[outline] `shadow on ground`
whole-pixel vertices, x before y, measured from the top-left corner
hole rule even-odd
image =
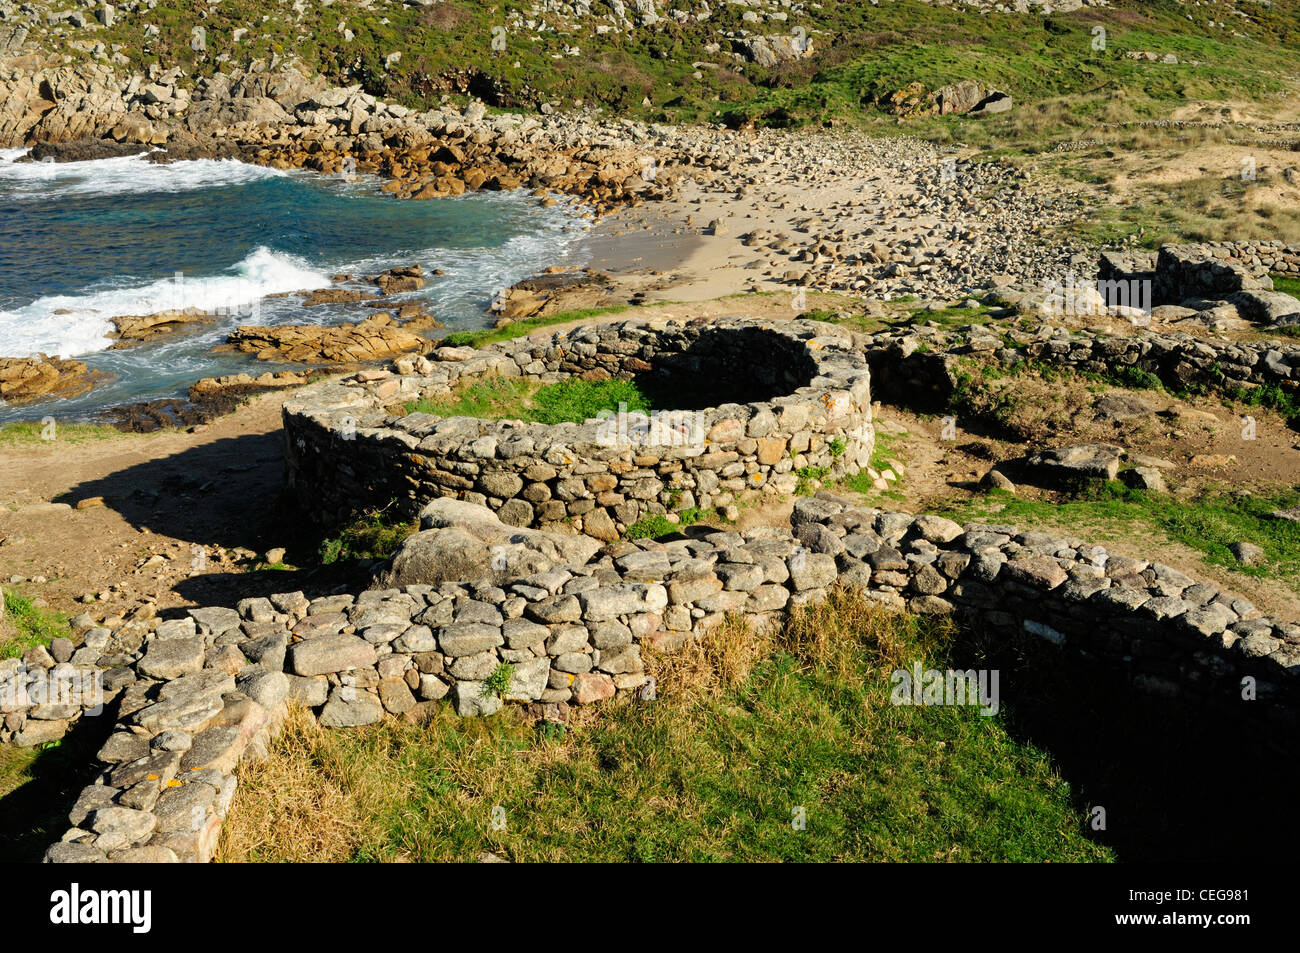
[[[1213,705],[1153,695],[1133,688],[1124,675],[1093,661],[1062,657],[1056,649],[1002,645],[989,654],[968,645],[961,653],[971,665],[999,670],[1008,726],[1014,735],[1049,753],[1078,798],[1081,813],[1104,809],[1105,830],[1086,830],[1087,835],[1112,848],[1120,862],[1185,862],[1275,860],[1300,841],[1291,824],[1282,820],[1278,808],[1291,802],[1300,779],[1300,746],[1289,731],[1263,716],[1267,701],[1239,701]]]
[[[26,772],[27,780],[0,798],[0,863],[39,862],[50,845],[59,839],[68,827],[68,815],[83,787],[92,784],[97,771],[95,756],[117,721],[117,705],[106,705],[101,717],[83,717],[61,741],[36,753]],[[0,754],[4,758],[26,759],[31,753],[13,749],[4,749]]]
[[[277,546],[290,550],[289,568],[254,571],[211,571],[179,579],[172,587],[176,593],[200,605],[232,605],[240,599],[301,589],[310,597],[328,594],[347,584],[364,586],[369,577],[354,563],[320,567],[313,555],[329,531],[313,525],[284,491],[282,431],[252,434],[218,440],[160,459],[148,460],[96,480],[78,483],[55,500],[75,505],[80,500],[98,497],[138,530],[202,547],[242,548],[258,554]]]

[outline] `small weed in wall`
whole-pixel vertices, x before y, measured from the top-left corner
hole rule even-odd
[[[490,698],[499,696],[507,690],[514,673],[514,667],[509,663],[501,663],[484,682],[481,693],[482,698]]]

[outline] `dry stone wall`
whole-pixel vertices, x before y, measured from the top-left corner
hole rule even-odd
[[[1113,334],[1044,324],[1033,331],[976,325],[954,330],[918,327],[862,335],[858,340],[872,368],[875,397],[935,411],[943,408],[955,385],[954,366],[960,360],[992,361],[1008,365],[1028,361],[1073,369],[1079,372],[1109,375],[1129,367],[1156,376],[1165,386],[1178,391],[1199,388],[1214,391],[1275,386],[1294,391],[1300,384],[1300,345],[1278,339],[1258,341],[1213,340],[1182,333],[1159,333],[1147,331]]]
[[[732,317],[708,322],[664,321],[616,323],[509,341],[480,350],[443,348],[415,374],[377,372],[305,389],[283,406],[288,480],[309,511],[324,521],[337,521],[362,508],[393,505],[392,511],[412,518],[430,499],[453,497],[488,506],[510,525],[574,530],[609,541],[643,516],[682,508],[724,506],[747,495],[785,495],[795,490],[800,467],[817,467],[833,478],[867,465],[873,449],[869,369],[848,332],[826,323],[807,321],[767,323]],[[406,401],[447,398],[458,385],[490,376],[532,379],[545,385],[570,377],[635,379],[653,390],[693,394],[698,408],[553,425],[391,412]]]
[[[1294,730],[1300,697],[1300,625],[1267,618],[1249,602],[1156,562],[1109,553],[1080,540],[865,508],[825,493],[797,502],[790,530],[770,529],[613,544],[586,561],[498,583],[491,579],[310,598],[299,592],[245,600],[235,608],[195,608],[183,619],[129,624],[112,634],[111,648],[139,641],[129,661],[104,673],[117,725],[98,755],[100,773],[75,801],[68,829],[45,857],[52,862],[209,860],[237,786],[237,766],[260,758],[291,703],[308,706],[325,726],[360,726],[391,716],[418,719],[436,704],[451,703],[462,716],[492,715],[506,702],[575,706],[646,693],[645,653],[674,651],[736,612],[758,625],[776,624],[790,607],[823,599],[834,584],[856,587],[884,606],[924,614],[950,614],[1011,639],[1030,638],[1105,661],[1140,689],[1217,706],[1263,731]]]
[[[792,607],[824,599],[835,584],[856,589],[886,608],[955,617],[1008,643],[1027,638],[1105,663],[1138,689],[1209,705],[1255,732],[1293,732],[1300,714],[1300,624],[1269,618],[1247,600],[1151,560],[1114,553],[1081,540],[861,507],[825,492],[797,501],[789,528],[693,532],[674,538],[586,546],[536,572],[318,596],[290,592],[84,634],[80,646],[60,643],[0,670],[6,687],[63,667],[98,673],[104,708],[69,709],[50,719],[29,706],[6,710],[4,742],[47,741],[88,714],[115,719],[113,730],[98,753],[98,775],[78,796],[62,838],[47,851],[48,862],[209,861],[238,785],[238,766],[261,758],[291,704],[305,706],[327,727],[361,726],[392,717],[421,720],[442,703],[464,716],[490,716],[507,703],[536,705],[544,715],[625,695],[630,704],[654,694],[646,670],[649,655],[677,650],[736,613],[757,626],[777,625]],[[560,481],[657,467],[625,449],[590,472],[569,436],[587,424],[536,430],[500,422],[457,423],[459,440],[437,429],[446,422],[389,415],[391,402],[446,393],[457,380],[506,370],[554,381],[575,373],[643,373],[667,356],[687,354],[717,326],[773,345],[773,328],[736,320],[718,325],[640,324],[569,332],[429,363],[416,374],[364,374],[350,384],[317,386],[285,414],[292,474],[300,490],[325,494],[340,513],[403,485],[408,507],[435,496],[428,509],[482,505],[483,518],[509,515],[507,494],[488,495],[483,473],[516,473],[544,464],[557,471],[542,483],[559,498]],[[809,322],[791,322],[765,371],[720,382],[731,389],[751,382],[768,399],[707,409],[709,430],[728,420],[727,463],[759,461],[750,425],[764,413],[786,442],[807,433],[806,458],[834,460],[844,453],[817,457],[813,437],[870,440],[866,364],[869,357],[888,387],[919,389],[939,382],[916,368],[943,369],[952,355],[1005,351],[1091,367],[1123,358],[1203,365],[1246,349],[1233,363],[1253,373],[1295,380],[1294,350],[1270,360],[1268,351],[1149,335],[1119,340],[1047,329],[1014,346],[984,327],[953,334],[934,329],[856,336]],[[449,487],[430,477],[469,462],[478,467],[470,487]],[[847,421],[814,410],[844,392],[852,401]],[[780,428],[790,406],[808,409],[801,428]],[[494,450],[465,458],[456,449],[487,439]],[[388,467],[397,467],[406,482],[383,482]],[[525,456],[511,440],[535,440]],[[327,464],[336,451],[339,476]],[[519,469],[500,464],[528,458]]]

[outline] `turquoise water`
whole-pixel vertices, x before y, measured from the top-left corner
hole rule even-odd
[[[420,262],[427,274],[442,269],[420,292],[393,297],[395,301],[421,299],[450,330],[488,326],[485,308],[501,289],[550,265],[573,263],[585,226],[573,205],[544,209],[524,193],[472,193],[458,198],[416,202],[393,200],[372,177],[356,181],[268,169],[232,161],[202,160],[161,165],[136,157],[61,164],[15,162],[21,151],[0,152],[0,356],[56,355],[74,357],[115,377],[83,397],[10,408],[0,403],[0,420],[41,417],[84,419],[107,407],[181,394],[199,377],[247,371],[254,374],[291,367],[213,350],[237,324],[340,323],[375,313],[356,306],[302,306],[300,299],[283,293],[331,286],[333,273],[370,274],[394,266]],[[220,319],[198,330],[123,350],[109,351],[110,317],[186,307],[216,311]]]

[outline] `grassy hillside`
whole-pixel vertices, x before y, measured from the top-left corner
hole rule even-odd
[[[1178,3],[1173,0],[1116,0],[1114,8],[1053,15],[999,13],[906,0],[887,0],[875,6],[853,0],[827,0],[815,8],[770,6],[759,18],[775,12],[786,19],[744,20],[747,7],[718,2],[704,21],[696,0],[659,0],[657,23],[617,26],[608,3],[596,0],[585,18],[531,13],[529,4],[509,0],[491,5],[459,0],[418,7],[373,0],[292,6],[239,0],[182,0],[139,13],[119,12],[113,26],[37,28],[34,39],[52,50],[103,43],[138,68],[157,61],[195,76],[236,65],[296,61],[341,83],[357,83],[411,107],[428,107],[447,95],[475,95],[504,108],[538,108],[542,103],[602,105],[623,114],[673,121],[706,119],[778,125],[881,119],[877,101],[914,81],[931,87],[973,78],[1027,102],[1120,88],[1129,92],[1134,110],[1191,97],[1266,97],[1287,87],[1298,67],[1294,51],[1300,44],[1300,12],[1295,4]],[[811,39],[812,55],[769,67],[746,61],[739,37],[790,34],[802,30]],[[1170,53],[1201,66],[1138,62],[1123,55],[1134,50]],[[1106,30],[1105,50],[1095,50],[1097,27]]]

